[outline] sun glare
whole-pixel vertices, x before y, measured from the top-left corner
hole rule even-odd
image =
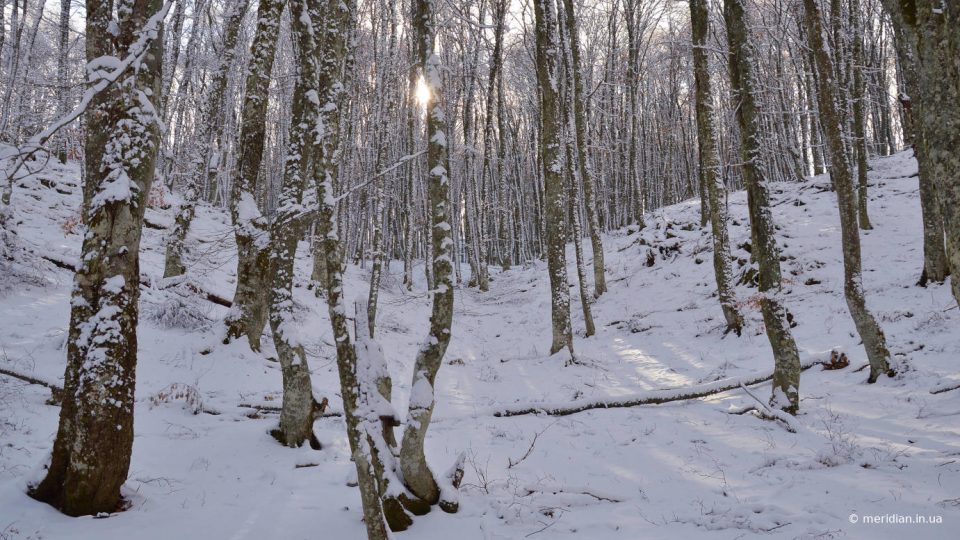
[[[418,79],[415,91],[415,96],[418,103],[423,107],[425,107],[429,101],[431,97],[430,90],[426,83],[425,79],[422,76]]]

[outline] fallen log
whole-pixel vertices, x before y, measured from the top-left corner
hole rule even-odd
[[[232,301],[216,294],[205,290],[192,283],[187,283],[187,287],[191,291],[208,301],[227,308],[232,307]],[[58,267],[76,273],[76,268],[74,263],[46,255],[41,257]],[[149,279],[141,276],[140,285],[148,287],[152,285]]]
[[[680,401],[698,399],[771,380],[774,372],[770,372],[748,376],[730,378],[687,387],[646,391],[631,395],[614,398],[583,399],[563,404],[550,403],[522,404],[504,408],[492,413],[497,417],[507,417],[534,414],[543,414],[551,416],[566,416],[594,409],[623,408],[644,405],[652,405]],[[801,363],[802,371],[825,362],[820,359],[809,359]]]

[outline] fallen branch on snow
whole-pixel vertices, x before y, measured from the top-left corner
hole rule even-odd
[[[772,380],[774,371],[750,376],[732,378],[681,388],[645,391],[633,395],[616,398],[606,398],[579,400],[564,404],[547,404],[517,405],[494,411],[494,417],[506,417],[533,414],[544,414],[552,416],[566,416],[594,409],[621,408],[649,405],[704,398],[731,390]],[[824,359],[809,359],[801,363],[801,371],[806,370],[816,365],[823,365]]]
[[[325,397],[320,403],[314,402],[315,418],[338,417],[343,417],[342,411],[331,410],[327,410],[327,399]],[[262,412],[279,414],[282,410],[282,407],[273,405],[250,403],[245,402],[237,405],[236,407],[252,409]]]
[[[18,371],[6,368],[0,367],[0,374],[26,382],[30,384],[39,385],[48,388],[51,392],[50,404],[58,404],[61,402],[63,389],[60,386],[48,381],[43,380]]]
[[[960,389],[960,382],[955,381],[945,382],[938,385],[929,390],[930,394],[939,394],[947,392],[958,389]]]
[[[192,283],[186,283],[186,287],[191,291],[208,301],[227,308],[232,307],[232,301],[216,294],[205,290]],[[74,263],[47,255],[42,255],[42,258],[52,263],[58,267],[76,273],[76,267]],[[147,287],[151,286],[150,280],[141,276],[140,284]]]

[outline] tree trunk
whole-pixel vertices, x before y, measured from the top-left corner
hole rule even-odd
[[[749,215],[753,240],[753,252],[759,267],[760,304],[767,335],[773,352],[775,364],[771,405],[793,414],[799,409],[800,362],[797,347],[789,328],[786,310],[781,302],[782,283],[779,259],[780,255],[775,238],[775,229],[770,208],[768,189],[764,178],[760,144],[762,136],[756,95],[758,82],[753,63],[753,55],[743,0],[724,0],[724,10],[730,55],[731,89],[734,96],[733,105],[740,131],[740,149],[743,179],[747,189]]]
[[[960,305],[960,155],[957,151],[960,146],[960,65],[956,62],[960,55],[960,3],[937,0],[922,0],[915,2],[902,1],[906,22],[911,25],[914,20],[919,34],[921,125],[923,130],[920,154],[929,158],[929,173],[935,186],[946,233],[946,252],[951,278],[951,287],[954,298]],[[908,12],[908,6],[916,10]]]
[[[69,36],[70,27],[69,25],[71,0],[61,0],[59,20],[59,37],[58,46],[57,87],[58,116],[62,117],[69,112],[69,87],[68,68]],[[66,163],[68,156],[68,147],[69,141],[66,136],[60,136],[57,141],[56,150],[58,158],[61,163]],[[2,20],[0,20],[0,27],[2,27]],[[0,5],[0,10],[4,9]]]
[[[819,74],[817,91],[821,121],[830,151],[830,174],[837,196],[840,215],[842,248],[844,265],[844,292],[848,307],[869,358],[870,372],[868,382],[873,383],[883,373],[892,374],[889,364],[889,355],[882,330],[866,306],[862,278],[860,239],[857,224],[857,204],[853,181],[852,165],[843,140],[843,119],[833,84],[833,66],[825,40],[820,11],[815,0],[804,0],[805,20],[810,48],[814,51],[814,57]]]
[[[858,219],[860,228],[866,230],[873,229],[869,219],[868,210],[868,155],[866,135],[866,102],[867,98],[864,77],[864,69],[865,59],[863,49],[863,35],[859,0],[850,0],[849,6],[851,23],[852,41],[851,54],[853,77],[853,87],[851,91],[851,97],[853,101],[853,112],[854,144],[857,160],[857,197]]]
[[[433,301],[429,335],[417,354],[413,375],[407,423],[403,435],[400,457],[400,466],[404,483],[413,494],[432,505],[440,501],[440,486],[426,462],[424,444],[434,406],[434,382],[451,337],[454,295],[452,280],[450,218],[448,214],[449,164],[444,108],[440,59],[435,50],[436,32],[436,7],[433,0],[417,0],[415,4],[414,21],[415,38],[419,41],[417,48],[423,66],[425,82],[430,92],[430,99],[426,107],[426,125],[428,188],[432,231]]]
[[[584,202],[593,255],[594,285],[594,293],[597,298],[606,291],[604,255],[599,221],[596,209],[595,181],[590,153],[587,144],[587,127],[586,100],[584,93],[578,29],[573,0],[563,0],[573,76],[574,113],[577,155],[584,196]]]
[[[87,111],[86,180],[92,185],[85,205],[87,228],[72,296],[63,400],[57,436],[47,474],[31,495],[73,516],[117,511],[121,498],[120,488],[127,476],[132,451],[139,289],[139,249],[147,195],[153,180],[160,124],[153,106],[144,106],[144,101],[159,94],[162,58],[162,20],[170,6],[158,0],[140,0],[114,20],[110,3],[91,0],[86,5],[86,55],[89,62],[105,56],[124,57],[135,49],[144,54],[138,68],[123,75],[120,83],[94,96]],[[99,72],[91,72],[91,82],[95,82]]]
[[[261,212],[256,195],[260,188],[259,178],[266,136],[266,119],[269,86],[279,33],[280,20],[285,0],[260,0],[256,32],[251,48],[251,56],[246,78],[244,99],[241,112],[238,167],[231,187],[230,208],[238,254],[236,286],[232,308],[226,319],[227,340],[246,336],[252,350],[259,351],[261,335],[267,319],[269,256],[269,224]]]
[[[743,325],[743,319],[736,306],[736,298],[732,282],[729,239],[727,224],[727,208],[725,202],[726,189],[722,178],[713,117],[713,99],[706,45],[709,28],[708,8],[705,0],[690,0],[692,31],[696,110],[701,174],[709,199],[709,217],[712,231],[714,268],[720,303],[727,325],[727,332],[732,331],[740,336]]]
[[[933,165],[923,143],[922,113],[923,101],[917,98],[921,97],[920,78],[920,60],[918,56],[918,35],[915,25],[907,25],[897,0],[886,0],[883,5],[893,21],[897,59],[901,75],[901,86],[898,97],[903,109],[903,136],[905,144],[911,146],[918,164],[919,188],[923,226],[924,258],[920,281],[923,286],[929,281],[940,283],[945,281],[950,272],[945,250],[944,225],[934,179],[932,175]]]
[[[565,222],[566,206],[564,199],[564,191],[563,120],[560,108],[562,104],[558,86],[562,78],[560,51],[556,13],[552,0],[534,0],[536,27],[536,69],[540,98],[540,166],[544,181],[544,199],[547,243],[546,250],[550,282],[553,337],[550,352],[554,354],[566,347],[573,355],[573,344],[570,317],[570,296],[567,275],[565,251],[567,238]]]
[[[313,395],[306,355],[293,319],[293,297],[294,263],[298,243],[304,232],[306,218],[303,214],[303,195],[311,163],[314,132],[316,123],[312,98],[318,75],[316,41],[310,17],[309,3],[305,1],[291,5],[292,38],[295,53],[296,83],[292,97],[290,129],[282,183],[277,198],[277,206],[271,227],[270,272],[271,276],[269,321],[283,378],[283,402],[277,439],[288,446],[297,447],[312,438],[313,412]]]

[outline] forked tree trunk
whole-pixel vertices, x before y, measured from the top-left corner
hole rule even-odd
[[[146,98],[159,95],[162,58],[162,20],[170,6],[158,0],[144,0],[134,3],[115,20],[109,2],[90,0],[86,6],[86,55],[89,62],[105,56],[124,58],[136,48],[144,54],[138,69],[127,71],[118,83],[95,96],[87,109],[86,178],[92,187],[85,191],[87,228],[73,290],[63,398],[58,431],[46,477],[31,491],[32,496],[74,516],[117,511],[121,498],[120,490],[129,469],[132,448],[140,277],[139,250],[146,199],[152,182],[159,139],[159,121],[154,107],[143,105]],[[93,71],[91,77],[93,83],[100,72]]]
[[[426,106],[426,125],[428,188],[432,235],[433,298],[429,334],[418,351],[414,366],[408,414],[400,454],[400,467],[404,483],[413,494],[430,504],[440,502],[441,488],[426,461],[424,450],[425,439],[435,405],[434,384],[451,336],[454,295],[452,279],[452,244],[449,206],[449,157],[447,143],[440,58],[435,48],[436,38],[436,0],[416,0],[414,15],[414,29],[420,61],[422,62],[425,82],[430,92],[430,99]]]
[[[743,319],[737,308],[730,259],[730,245],[727,224],[727,208],[725,202],[726,189],[722,178],[713,117],[713,99],[706,45],[709,28],[709,20],[706,0],[690,0],[692,27],[693,59],[696,95],[696,114],[702,180],[708,195],[709,218],[712,232],[714,269],[720,303],[727,325],[727,330],[740,335],[743,327]]]
[[[773,352],[775,364],[771,405],[790,413],[796,413],[799,407],[800,362],[797,347],[790,330],[786,311],[781,300],[782,283],[778,248],[775,237],[775,228],[770,208],[768,189],[763,175],[760,121],[756,95],[758,85],[743,0],[724,0],[724,10],[730,54],[731,87],[734,97],[733,105],[740,130],[740,154],[742,162],[742,173],[747,192],[754,254],[759,267],[760,304],[767,335]]]
[[[830,176],[837,195],[841,228],[841,239],[844,267],[844,293],[849,310],[867,353],[870,365],[869,382],[874,383],[882,373],[893,374],[889,365],[889,352],[886,346],[884,334],[873,316],[867,308],[863,288],[861,255],[859,231],[857,227],[857,204],[853,181],[852,165],[843,140],[843,120],[834,86],[833,65],[825,42],[824,29],[819,8],[815,0],[804,0],[805,20],[809,45],[813,51],[818,73],[818,98],[821,121],[830,152]]]

